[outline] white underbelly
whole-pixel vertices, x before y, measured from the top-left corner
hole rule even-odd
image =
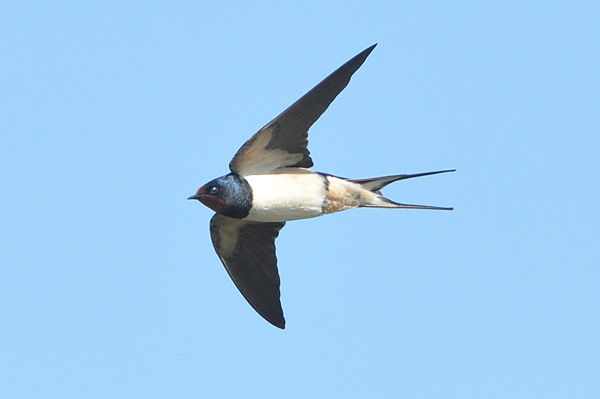
[[[252,207],[246,220],[267,222],[286,221],[317,217],[322,214],[326,196],[326,183],[323,176],[312,171],[295,169],[287,173],[285,169],[276,174],[254,175],[244,176],[252,188]]]

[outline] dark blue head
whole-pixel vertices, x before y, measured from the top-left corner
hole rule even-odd
[[[218,213],[229,217],[241,219],[248,216],[252,202],[252,191],[248,182],[242,177],[236,174],[229,174],[215,179],[209,182],[197,190],[196,194],[187,199],[197,199],[206,206]]]

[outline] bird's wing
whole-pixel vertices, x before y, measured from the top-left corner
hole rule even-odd
[[[215,214],[210,223],[210,231],[213,244],[218,255],[235,284],[244,297],[257,312],[270,323],[282,329],[286,326],[280,301],[280,281],[277,266],[277,260],[275,250],[275,240],[285,224],[284,222],[269,223],[251,222]]]
[[[363,63],[374,48],[375,44],[354,57],[331,74],[265,126],[261,129],[242,146],[230,162],[230,171],[242,175],[262,173],[269,173],[279,168],[286,167],[300,167],[309,168],[314,165],[307,149],[308,141],[308,131],[311,126],[324,112],[340,92],[347,86],[351,77]]]

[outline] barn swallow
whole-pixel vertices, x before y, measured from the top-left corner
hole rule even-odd
[[[275,247],[275,240],[287,221],[311,218],[358,207],[450,210],[454,208],[403,204],[392,201],[382,195],[380,190],[389,184],[400,180],[455,171],[449,170],[412,174],[405,174],[363,179],[348,179],[309,170],[314,165],[307,148],[308,130],[348,84],[352,75],[356,72],[376,46],[375,44],[354,57],[331,74],[255,134],[239,149],[229,164],[231,173],[217,178],[200,187],[189,199],[197,200],[217,213],[210,220],[210,231],[212,242],[217,254],[236,286],[248,302],[262,317],[275,326],[284,329],[285,321],[280,301],[280,284]]]

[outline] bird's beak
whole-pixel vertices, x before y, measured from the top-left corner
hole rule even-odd
[[[199,200],[200,198],[201,197],[197,194],[195,194],[187,198],[187,200]]]

